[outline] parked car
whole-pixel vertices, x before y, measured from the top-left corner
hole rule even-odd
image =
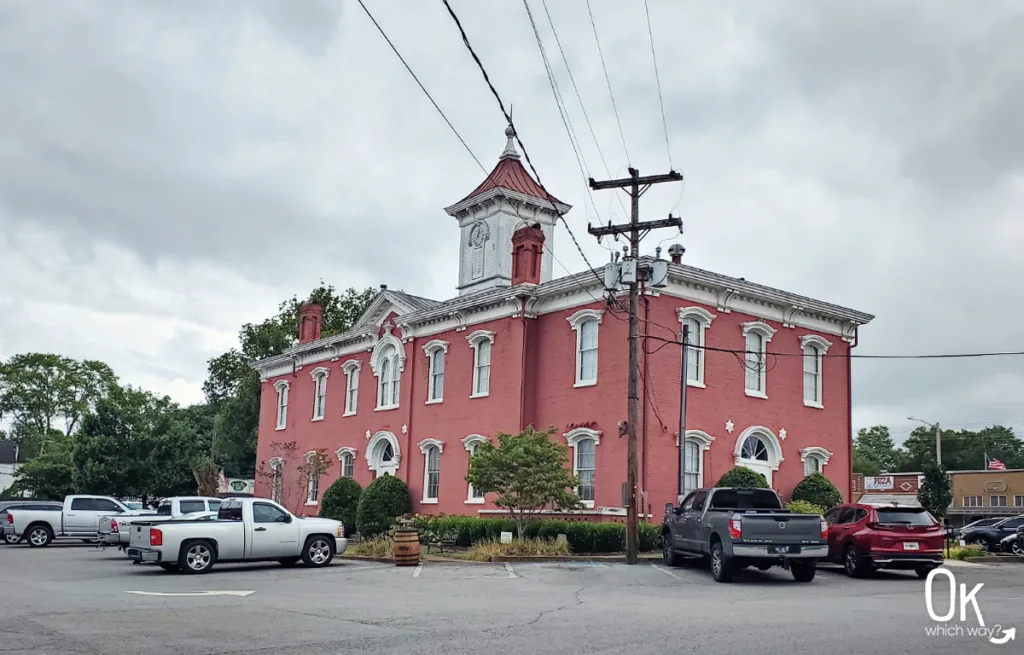
[[[951,535],[953,539],[959,540],[964,532],[971,530],[975,528],[986,527],[993,525],[1005,519],[1005,517],[997,517],[995,518],[985,518],[974,521],[960,528],[953,529]]]
[[[1007,536],[1015,533],[1018,527],[1024,524],[1024,515],[1003,519],[992,525],[974,528],[970,530],[966,530],[960,535],[960,540],[963,545],[971,544],[980,546],[985,552],[1000,552],[1002,540]]]
[[[827,554],[828,527],[820,515],[792,513],[784,509],[777,494],[769,489],[714,488],[695,490],[688,495],[679,507],[667,506],[662,531],[663,557],[668,566],[678,566],[683,558],[710,557],[712,576],[718,582],[729,582],[736,570],[749,566],[764,570],[780,565],[791,570],[794,580],[809,583],[815,576],[817,559]]]
[[[863,577],[880,568],[891,569],[914,570],[921,579],[944,561],[943,551],[945,534],[941,524],[924,508],[907,506],[876,506],[854,503],[837,506],[826,512],[825,519],[828,524],[829,560],[843,564],[845,573],[851,577]]]
[[[153,516],[166,517],[175,517],[196,512],[217,511],[222,501],[218,498],[191,496],[165,498],[157,506],[156,511],[149,511],[145,514],[136,514],[132,516],[121,515],[105,516],[100,519],[98,533],[102,542],[108,545],[127,546],[130,539],[130,527],[132,520],[136,520],[140,517],[149,518]]]
[[[1001,542],[1001,552],[1011,553],[1020,557],[1024,557],[1024,525],[1018,527],[1015,532],[1003,538]]]
[[[4,532],[5,536],[25,537],[31,547],[45,547],[55,539],[79,539],[88,541],[97,539],[100,517],[107,515],[129,515],[133,513],[122,503],[113,497],[83,495],[73,495],[65,498],[59,511],[51,510],[8,510]]]
[[[223,500],[215,521],[172,520],[164,521],[136,521],[132,527],[128,556],[137,564],[154,563],[167,570],[179,570],[185,573],[206,573],[218,562],[275,560],[285,565],[294,565],[301,559],[306,566],[319,567],[328,565],[336,554],[344,552],[347,547],[343,526],[339,521],[317,518],[298,518],[273,501],[257,498],[235,498]]]
[[[8,500],[0,501],[0,516],[5,524],[8,520],[8,510],[47,511],[58,511],[62,509],[62,503],[54,501],[49,501],[27,500]],[[3,532],[3,542],[10,545],[20,543],[24,541],[24,535],[7,534],[5,530]],[[13,516],[9,519],[13,524]]]

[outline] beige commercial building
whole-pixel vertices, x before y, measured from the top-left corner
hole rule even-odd
[[[957,527],[982,518],[1024,515],[1024,469],[1001,470],[953,471],[949,473],[951,480],[953,502],[947,516],[948,524]]]

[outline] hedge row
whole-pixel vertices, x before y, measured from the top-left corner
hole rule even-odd
[[[571,550],[576,553],[609,553],[625,551],[625,525],[616,523],[596,523],[585,521],[544,520],[531,520],[524,525],[525,538],[555,539],[558,534],[565,534]],[[439,516],[419,515],[414,518],[413,526],[421,530],[429,537],[438,537],[453,533],[458,546],[467,547],[477,542],[492,539],[499,539],[502,531],[516,533],[516,523],[510,519],[455,516]],[[642,523],[639,526],[639,548],[643,551],[656,550],[660,532],[659,526]]]

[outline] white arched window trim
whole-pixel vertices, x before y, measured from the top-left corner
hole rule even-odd
[[[762,426],[751,426],[741,432],[735,443],[734,452],[734,462],[736,466],[744,465],[745,459],[741,457],[743,445],[747,438],[753,436],[759,436],[764,443],[766,447],[768,458],[767,464],[772,471],[777,471],[784,460],[781,443],[774,433],[766,427]]]
[[[824,468],[828,463],[833,453],[821,447],[816,446],[812,446],[799,450],[801,460],[804,464],[804,473],[805,477],[812,472],[824,472]],[[808,470],[811,464],[815,465],[813,471]]]
[[[310,474],[308,478],[307,483],[307,496],[306,505],[317,505],[319,502],[320,491],[319,493],[319,481],[320,475],[314,475]],[[315,450],[310,450],[305,455],[305,459],[308,464],[311,460],[317,454]]]
[[[491,361],[493,361],[493,343],[496,332],[485,330],[477,330],[466,337],[469,344],[474,351],[473,381],[470,398],[484,397],[489,396],[490,384]],[[490,343],[490,355],[487,363],[482,363],[480,359],[481,350],[480,345],[485,342]],[[487,375],[486,384],[483,379],[483,375]]]
[[[348,477],[345,472],[346,460],[351,461],[353,470],[352,473],[354,477],[354,464],[357,451],[354,447],[344,446],[339,448],[335,452],[339,462],[339,466],[340,472],[339,477]]]
[[[377,378],[377,406],[374,411],[389,410],[399,407],[399,402],[393,391],[396,387],[400,389],[401,374],[404,370],[405,359],[404,345],[398,338],[388,332],[377,342],[373,349],[370,360],[371,369]]]
[[[284,460],[280,457],[273,457],[268,460],[268,465],[271,470],[271,499],[280,504],[283,494],[283,478]]]
[[[599,326],[602,322],[604,310],[592,309],[582,309],[566,318],[576,335],[576,358],[574,387],[593,386],[597,384],[597,363],[595,362],[593,378],[584,378],[582,369],[583,363],[583,344],[582,340],[584,323],[595,322],[595,335],[594,350],[598,350],[599,338]]]
[[[371,437],[368,441],[365,453],[368,468],[376,473],[378,477],[386,473],[395,475],[400,465],[401,454],[398,440],[394,434],[388,431],[379,431]],[[390,464],[384,462],[381,457],[384,443],[390,443],[393,452],[394,458]]]
[[[274,385],[277,392],[276,430],[282,430],[286,428],[287,422],[287,411],[288,407],[290,383],[286,380],[279,380]]]
[[[433,448],[437,448],[438,452],[438,459],[440,464],[440,456],[443,452],[444,444],[442,441],[435,438],[429,438],[419,441],[418,446],[423,456],[424,466],[423,481],[422,504],[437,504],[439,500],[439,488],[438,495],[433,497],[428,497],[429,479],[429,459],[430,453]],[[440,474],[440,466],[439,464],[438,478]]]
[[[697,446],[698,457],[697,460],[697,478],[696,485],[691,489],[687,489],[687,491],[704,487],[705,458],[705,454],[710,448],[715,437],[705,432],[698,430],[686,430],[686,442]],[[678,449],[679,444],[678,433],[676,433],[676,446]]]
[[[687,374],[687,385],[691,387],[706,388],[705,381],[705,357],[706,331],[716,316],[702,307],[691,306],[677,308],[678,319],[682,327],[688,318],[694,320],[699,328],[696,334],[688,334],[688,340],[692,347],[687,354],[688,360],[693,357],[696,361],[696,376],[694,380]],[[692,366],[688,361],[688,369]]]
[[[823,409],[823,370],[824,356],[832,344],[821,336],[815,335],[805,335],[800,337],[801,348],[803,353],[803,401],[805,406],[819,409]]]
[[[449,342],[437,339],[433,339],[423,346],[423,350],[427,358],[428,364],[427,399],[425,404],[431,404],[443,402],[444,369],[446,368],[444,360],[448,351]],[[436,370],[436,355],[439,351],[443,353],[442,358],[442,363],[440,372]],[[435,386],[435,376],[439,376],[438,384]]]
[[[358,405],[359,374],[362,363],[357,360],[348,360],[343,364],[342,369],[346,377],[346,383],[345,404],[343,416],[351,416],[356,414]]]
[[[590,428],[583,427],[579,427],[571,430],[563,435],[572,449],[573,476],[578,475],[578,447],[581,442],[585,440],[593,440],[595,448],[595,487],[596,485],[596,451],[600,441],[601,432]],[[582,505],[587,508],[593,508],[595,505],[595,500],[583,500]]]
[[[488,438],[478,434],[471,434],[461,440],[468,454],[467,461],[467,472],[468,470],[468,461],[475,453],[477,449],[481,444],[491,442]],[[485,497],[483,494],[477,495],[472,484],[467,483],[467,498],[464,504],[485,504]]]
[[[328,368],[320,366],[314,369],[311,374],[314,383],[313,406],[313,415],[311,420],[316,421],[324,420],[325,416],[326,402],[326,386],[330,371]]]
[[[754,333],[763,337],[759,354],[753,354],[749,352],[744,356],[745,368],[745,395],[752,397],[767,399],[766,384],[767,363],[766,358],[767,345],[772,339],[777,330],[762,321],[754,321],[741,324],[744,341],[744,350],[747,351],[747,338],[749,334]]]

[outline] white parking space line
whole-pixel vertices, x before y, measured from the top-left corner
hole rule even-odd
[[[412,573],[412,577],[416,578],[419,577],[423,567],[422,564],[418,564]]]
[[[254,589],[246,591],[206,591],[184,592],[160,592],[138,591],[126,591],[123,593],[146,596],[181,597],[210,596],[233,596],[244,597],[255,593]]]
[[[517,575],[514,570],[511,564],[505,561],[504,566],[509,575],[507,576],[511,579],[517,578]]]
[[[679,579],[683,579],[671,571],[667,569],[654,564],[649,565],[654,569],[674,578]]]

